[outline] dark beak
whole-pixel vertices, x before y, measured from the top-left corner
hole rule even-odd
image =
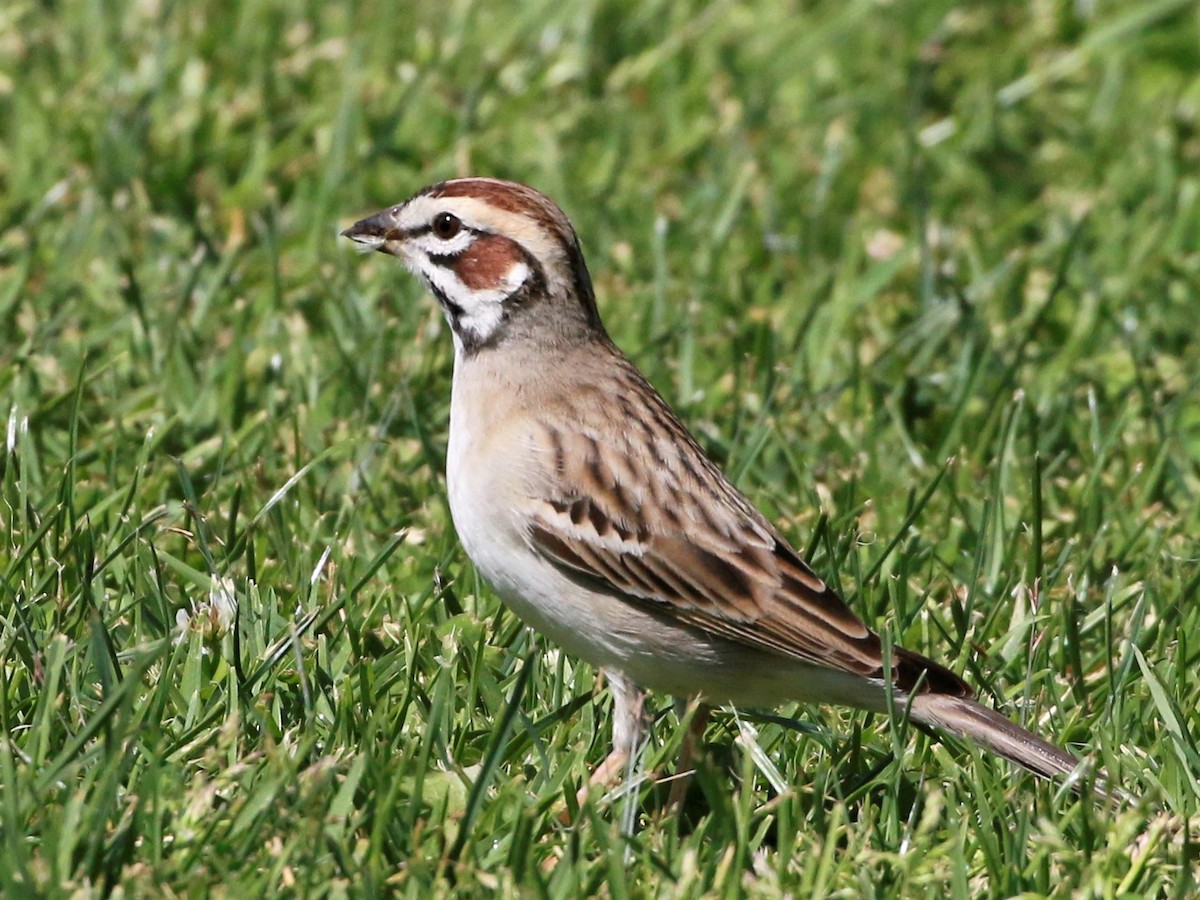
[[[397,236],[394,226],[394,221],[391,210],[384,211],[363,219],[346,229],[341,234],[345,237],[371,248],[382,250],[386,241]]]

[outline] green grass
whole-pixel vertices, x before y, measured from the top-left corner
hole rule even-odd
[[[207,3],[14,3],[0,10],[0,632],[0,893],[204,894],[504,893],[629,896],[1190,896],[1200,885],[1200,503],[1200,14],[1184,0],[959,4],[948,2],[677,3],[383,4]],[[352,255],[338,228],[439,178],[470,173],[523,179],[558,198],[581,232],[609,328],[747,492],[872,624],[960,671],[1011,716],[1099,761],[1136,799],[1113,812],[884,717],[806,707],[778,711],[798,723],[720,712],[686,814],[663,817],[659,791],[587,803],[566,826],[558,816],[607,750],[609,702],[590,669],[560,655],[503,610],[456,547],[442,480],[452,348],[433,304],[391,259]],[[683,733],[660,697],[650,764],[668,770]],[[211,603],[232,591],[238,619],[225,631]],[[625,808],[638,815],[636,835],[620,835]]]

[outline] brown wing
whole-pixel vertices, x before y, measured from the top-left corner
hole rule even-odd
[[[544,423],[537,438],[545,468],[536,479],[545,494],[533,502],[529,538],[533,547],[565,570],[607,588],[631,602],[648,604],[704,631],[811,664],[868,677],[883,677],[881,642],[728,481],[645,382],[603,402],[621,406],[628,427],[619,436],[602,442],[599,430],[557,428]],[[925,689],[968,697],[972,690],[953,673],[918,655],[895,647],[891,669],[898,688],[911,689],[925,673]]]

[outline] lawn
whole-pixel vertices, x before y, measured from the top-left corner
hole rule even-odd
[[[1200,880],[1200,10],[1185,0],[712,2],[340,3],[8,2],[0,12],[0,761],[0,894],[156,896],[518,894],[534,896],[1192,896]],[[451,338],[433,303],[392,258],[356,256],[338,230],[436,180],[466,173],[518,178],[557,198],[579,230],[609,329],[736,481],[875,628],[961,672],[990,704],[1103,766],[1131,797],[1111,809],[886,716],[810,707],[716,713],[688,806],[668,815],[662,785],[573,799],[608,749],[610,700],[592,669],[563,655],[505,611],[457,547],[443,477],[452,359]],[[660,696],[648,769],[668,775],[685,730]]]

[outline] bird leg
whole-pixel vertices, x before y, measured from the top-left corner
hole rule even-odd
[[[673,778],[667,802],[667,810],[674,812],[681,808],[685,800],[694,770],[693,765],[698,748],[711,713],[711,708],[698,700],[686,701],[678,697],[675,702],[676,715],[683,721],[689,708],[694,703],[696,708],[686,732],[683,737],[675,774]]]
[[[577,793],[577,801],[581,807],[594,786],[606,786],[614,782],[623,771],[631,782],[636,771],[648,724],[645,712],[645,692],[617,673],[606,670],[605,674],[613,700],[612,751],[594,771],[588,781]]]

